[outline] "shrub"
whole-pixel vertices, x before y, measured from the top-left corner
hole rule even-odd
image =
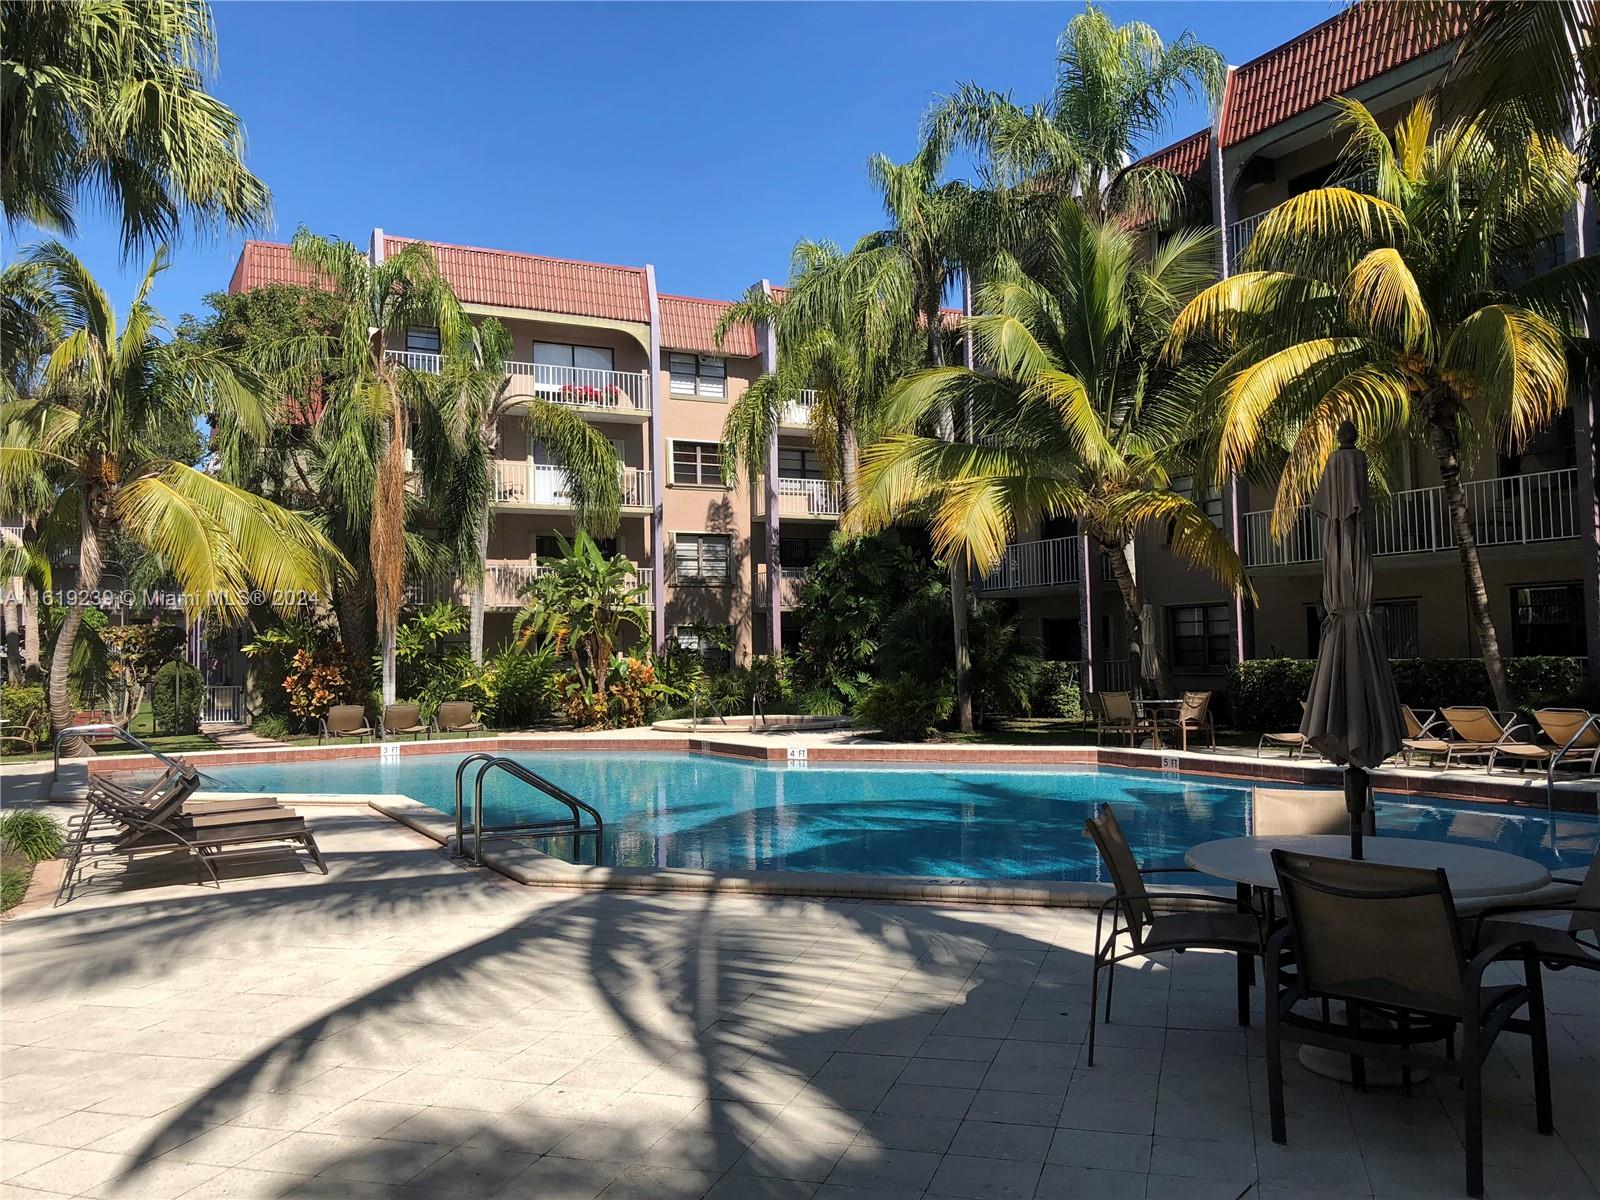
[[[928,679],[906,674],[878,683],[870,689],[857,707],[857,716],[861,723],[876,729],[888,740],[917,742],[928,740],[940,724],[948,719],[954,704],[952,683],[946,678],[933,683]]]
[[[156,673],[150,697],[155,729],[167,734],[188,734],[198,731],[200,713],[204,692],[204,680],[200,671],[189,663],[177,659],[162,666]]]
[[[830,688],[813,688],[796,694],[788,706],[795,714],[825,716],[843,716],[847,708]]]
[[[35,748],[48,743],[50,728],[46,696],[44,686],[32,685],[0,687],[0,720],[9,732],[20,732],[23,726],[31,720],[37,739],[34,743]]]
[[[280,740],[290,735],[292,731],[289,720],[284,716],[277,714],[264,714],[256,719],[252,724],[251,729],[253,733],[262,738]]]
[[[500,727],[513,728],[531,725],[549,719],[554,701],[555,659],[553,652],[542,649],[523,651],[508,649],[496,656],[492,663],[492,722]]]
[[[1079,720],[1082,715],[1081,691],[1079,682],[1080,664],[1072,661],[1046,661],[1038,671],[1030,701],[1031,712],[1036,716]]]
[[[31,876],[30,869],[19,866],[0,868],[0,912],[7,911],[19,904],[26,896]]]
[[[1231,724],[1243,729],[1276,730],[1299,728],[1301,713],[1300,702],[1308,692],[1314,665],[1311,660],[1276,658],[1248,660],[1231,666],[1224,693]]]
[[[303,648],[295,651],[282,685],[288,697],[290,711],[301,723],[302,728],[312,728],[334,704],[361,703],[371,711],[370,698],[364,694],[362,672],[354,668],[342,646],[334,643],[312,652]]]
[[[52,815],[35,810],[14,810],[0,817],[0,848],[11,854],[22,856],[35,863],[55,857],[63,846],[63,835],[60,825]]]

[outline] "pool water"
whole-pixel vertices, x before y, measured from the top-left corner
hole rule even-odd
[[[584,752],[520,754],[513,757],[595,807],[606,822],[602,861],[608,865],[1050,880],[1100,880],[1103,872],[1081,826],[1100,802],[1112,803],[1142,864],[1176,866],[1193,843],[1248,833],[1250,786],[1236,781],[1108,768],[953,769],[944,765],[796,765],[747,762],[683,753],[618,754]],[[1553,866],[1588,862],[1600,837],[1600,823],[1591,817],[1379,796],[1376,821],[1383,835],[1443,839],[1518,853]],[[454,810],[455,755],[424,755],[391,760],[336,760],[229,766],[208,773],[225,786],[262,793],[402,793],[450,815]],[[485,824],[559,817],[566,811],[500,772],[485,780]],[[539,842],[541,849],[569,858],[569,840]]]

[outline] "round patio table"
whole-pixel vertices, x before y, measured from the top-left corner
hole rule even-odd
[[[1450,842],[1370,836],[1363,840],[1365,861],[1400,866],[1446,869],[1452,896],[1458,899],[1509,896],[1533,891],[1550,884],[1549,870],[1535,861],[1509,853]],[[1277,882],[1270,855],[1274,849],[1348,860],[1350,853],[1349,836],[1341,834],[1226,838],[1198,844],[1187,851],[1184,862],[1198,871],[1256,888],[1275,889]]]
[[[1504,852],[1440,841],[1369,836],[1363,839],[1364,861],[1399,866],[1446,869],[1453,899],[1481,899],[1527,893],[1550,884],[1549,871],[1535,861]],[[1351,857],[1348,834],[1244,837],[1215,840],[1193,846],[1185,855],[1186,864],[1207,874],[1235,881],[1244,900],[1247,888],[1275,891],[1277,882],[1270,855],[1274,849],[1344,859]],[[1350,1082],[1349,1057],[1311,1046],[1301,1046],[1298,1057],[1304,1067],[1322,1076]],[[1392,1087],[1402,1082],[1399,1069],[1369,1063],[1368,1084]],[[1421,1082],[1426,1073],[1413,1072],[1413,1081]]]

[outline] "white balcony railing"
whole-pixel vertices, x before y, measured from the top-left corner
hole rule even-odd
[[[803,390],[785,404],[780,413],[780,424],[784,426],[801,427],[809,427],[811,423],[812,413],[816,400],[816,392],[812,390]]]
[[[572,507],[572,500],[564,472],[559,466],[514,460],[495,460],[495,502],[504,505],[522,505],[559,508]],[[628,508],[650,507],[653,503],[652,472],[624,466],[621,472],[621,504]]]
[[[646,372],[624,372],[507,360],[504,365],[508,374],[531,389],[532,393],[540,398],[591,411],[642,414],[650,412],[648,377]],[[386,360],[417,372],[439,373],[442,361],[440,354],[393,349],[384,351]]]
[[[841,482],[834,480],[782,477],[777,480],[778,510],[780,518],[837,519],[844,511],[844,498]],[[764,483],[757,487],[757,516],[766,516],[766,489]]]
[[[1537,543],[1579,536],[1577,469],[1565,469],[1471,481],[1464,483],[1472,534],[1479,546]],[[1374,515],[1374,552],[1380,556],[1451,550],[1456,544],[1441,486],[1397,492],[1377,502]],[[1244,514],[1244,561],[1250,567],[1289,565],[1319,561],[1322,555],[1322,521],[1308,508],[1301,508],[1281,541],[1272,539],[1270,509]]]
[[[980,585],[986,590],[1016,590],[1076,584],[1081,576],[1081,537],[1072,536],[1015,543],[1007,547],[998,564]]]
[[[1271,211],[1270,209],[1233,222],[1229,227],[1228,234],[1229,264],[1232,271],[1237,272],[1240,261],[1245,253],[1258,227]]]
[[[486,609],[519,609],[526,601],[526,590],[533,580],[553,570],[552,564],[520,560],[490,560],[484,565],[483,592]],[[470,602],[471,588],[460,580],[428,580],[408,583],[405,589],[406,602],[414,607],[423,607],[442,601],[465,606]],[[649,606],[652,602],[653,568],[635,566],[633,574],[638,601]]]
[[[780,567],[781,575],[779,588],[780,610],[785,612],[797,606],[804,583],[806,568]],[[754,602],[756,609],[763,611],[769,609],[767,564],[756,564],[756,587]]]

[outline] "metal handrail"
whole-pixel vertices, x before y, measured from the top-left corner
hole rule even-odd
[[[472,857],[475,865],[482,866],[482,842],[487,837],[507,837],[521,835],[548,836],[571,835],[573,862],[578,862],[581,837],[594,837],[594,865],[600,865],[603,836],[603,819],[593,807],[541,776],[529,770],[513,759],[479,751],[458,763],[456,779],[456,825],[455,854],[465,856],[462,785],[467,767],[474,762],[482,762],[475,777],[471,831],[474,843]],[[495,769],[502,770],[566,806],[571,814],[571,821],[518,822],[485,829],[482,815],[484,777]],[[593,827],[584,828],[580,813],[587,813],[593,820]]]
[[[112,735],[156,758],[167,766],[181,768],[186,765],[155,749],[121,726],[111,723],[90,723],[66,727],[57,734],[53,746],[53,771],[57,771],[59,767],[61,744],[66,737],[87,734],[98,736]]]

